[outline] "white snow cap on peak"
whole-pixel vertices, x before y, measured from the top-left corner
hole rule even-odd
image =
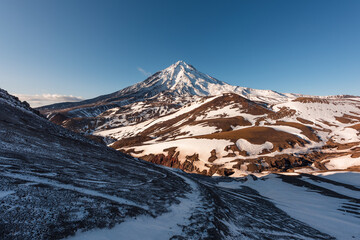
[[[196,70],[193,66],[189,64],[182,60],[180,60],[178,61],[167,68],[171,68],[174,69],[178,67],[182,67],[183,69],[187,69]]]
[[[213,96],[220,95],[224,93],[235,93],[253,100],[264,101],[264,98],[270,102],[283,102],[290,98],[298,97],[291,94],[282,94],[269,90],[260,90],[237,86],[233,86],[201,72],[191,65],[181,60],[180,60],[149,77],[144,81],[124,89],[119,92],[121,94],[134,94],[146,96],[154,96],[157,94],[164,93],[171,94],[174,96]]]
[[[181,60],[179,60],[173,65],[180,65],[187,66],[188,65],[185,61]]]

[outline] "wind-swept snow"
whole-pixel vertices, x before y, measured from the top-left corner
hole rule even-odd
[[[313,173],[314,175],[319,176],[323,178],[340,182],[347,184],[356,186],[356,187],[360,188],[360,172],[356,172],[340,171],[329,171],[327,172]]]
[[[15,191],[0,191],[0,198],[2,198],[13,193],[15,193]]]
[[[344,212],[338,210],[343,202],[345,201],[340,199],[326,197],[326,196],[310,191],[305,188],[298,187],[285,183],[278,178],[272,175],[270,175],[266,181],[251,181],[245,184],[246,185],[257,190],[260,194],[273,200],[278,207],[286,212],[291,216],[312,226],[339,239],[350,239],[354,237],[360,238],[360,219],[357,217],[350,214],[344,214]]]
[[[245,183],[227,182],[221,182],[219,186],[236,189],[244,186],[252,188],[259,192],[263,196],[268,198],[275,203],[275,205],[286,212],[292,217],[301,221],[321,231],[337,238],[338,239],[360,239],[360,218],[355,214],[347,213],[343,211],[339,210],[345,204],[352,204],[349,200],[330,197],[314,191],[314,190],[294,185],[283,181],[282,179],[275,175],[272,174],[254,181],[250,177]],[[328,186],[322,185],[325,187],[330,187]]]
[[[360,199],[360,190],[353,190],[340,185],[336,185],[328,182],[318,181],[316,179],[312,179],[308,177],[304,176],[300,179],[302,180],[312,184],[315,185],[329,189],[343,195],[354,198],[359,199]],[[347,175],[345,174],[344,174],[342,175]]]
[[[154,240],[167,240],[174,236],[178,236],[182,235],[182,226],[186,226],[190,224],[189,219],[194,211],[201,203],[198,186],[195,182],[184,176],[175,172],[177,170],[172,170],[171,173],[181,178],[191,187],[191,191],[187,193],[185,197],[180,199],[180,203],[171,205],[168,209],[168,212],[156,217],[146,216],[145,215],[134,218],[127,219],[122,223],[110,229],[96,229],[85,232],[77,232],[75,236],[67,238],[69,240],[116,240],[120,239],[135,240],[141,239]]]
[[[140,205],[126,199],[117,196],[106,194],[101,192],[88,189],[84,188],[77,187],[73,185],[60,183],[60,182],[53,181],[45,178],[40,178],[35,176],[31,176],[23,174],[7,173],[2,173],[0,175],[12,178],[24,180],[29,181],[35,183],[41,183],[46,185],[53,186],[58,188],[63,189],[74,191],[88,195],[107,199],[116,202],[120,204],[124,204],[141,208],[148,210],[148,206],[140,206]]]

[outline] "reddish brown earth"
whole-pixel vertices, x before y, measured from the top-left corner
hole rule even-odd
[[[302,131],[301,133],[303,134],[311,140],[317,142],[321,141],[320,140],[319,137],[315,134],[313,128],[303,125],[299,123],[293,122],[277,121],[275,125],[284,126],[288,126],[296,128],[301,130]]]
[[[313,97],[299,97],[292,101],[304,103],[322,103],[327,104],[330,102],[326,99]]]
[[[344,127],[358,130],[360,136],[360,113],[352,111],[341,115],[337,114],[334,118],[307,119],[296,110],[291,108],[295,105],[283,106],[277,108],[265,102],[256,102],[232,93],[226,93],[209,101],[209,97],[200,98],[197,104],[202,103],[196,108],[177,116],[159,121],[135,135],[130,133],[116,140],[110,147],[154,163],[181,169],[190,172],[211,175],[215,173],[228,176],[233,174],[235,169],[247,170],[248,172],[277,171],[293,171],[294,169],[308,167],[313,164],[316,168],[326,170],[325,163],[329,157],[340,156],[345,153],[329,153],[325,151],[350,151],[351,156],[355,158],[359,156],[359,150],[353,148],[360,144],[359,142],[340,144],[330,138],[325,141],[318,137],[332,133],[332,128]],[[90,133],[100,125],[102,130],[122,127],[121,120],[131,125],[141,123],[149,119],[157,119],[171,114],[179,108],[182,104],[172,103],[171,97],[164,101],[155,99],[143,101],[143,108],[135,107],[140,110],[133,111],[133,104],[107,110],[96,117],[89,117],[71,118],[67,117],[66,112],[75,108],[62,110],[52,116],[52,121],[69,129],[80,132],[86,130]],[[199,154],[195,152],[179,160],[180,148],[165,149],[165,153],[157,153],[142,155],[141,146],[148,141],[153,140],[152,144],[186,138],[207,139],[220,139],[229,140],[233,143],[225,147],[226,154],[219,153],[214,149],[208,149],[209,157],[200,160],[206,169],[198,169]],[[308,104],[312,108],[321,106],[325,109],[331,109],[335,105],[342,106],[341,102],[343,98],[335,99],[312,97],[300,97],[292,101]],[[247,151],[238,148],[235,143],[239,139],[245,139],[250,143],[258,145],[270,142],[274,145],[273,149],[263,151],[250,160]],[[284,154],[284,149],[296,149],[317,143],[321,143],[325,144],[315,149],[309,148],[307,154]],[[186,132],[182,130],[188,126],[208,127],[215,127],[214,133],[208,134]],[[299,129],[308,140],[288,132],[276,130],[270,126],[286,126]],[[165,115],[157,110],[161,108],[173,109]],[[112,125],[107,123],[116,116],[119,121]],[[208,112],[218,111],[222,114],[207,116]],[[244,159],[235,159],[231,169],[230,162],[237,156]],[[227,162],[222,158],[230,158],[225,166],[219,163]],[[221,109],[230,109],[229,114]],[[279,155],[272,156],[268,153],[274,153]],[[354,100],[355,105],[360,102]],[[240,114],[234,116],[234,112]],[[101,138],[94,138],[95,141]]]
[[[259,145],[263,144],[267,141],[272,143],[275,147],[271,151],[281,151],[287,148],[291,148],[295,146],[295,144],[300,144],[298,145],[303,146],[308,142],[296,136],[286,132],[281,131],[277,131],[272,128],[264,127],[248,127],[250,128],[241,129],[227,132],[223,132],[206,135],[197,136],[196,138],[215,139],[226,139],[230,140],[234,142],[241,138],[246,140],[251,143]]]

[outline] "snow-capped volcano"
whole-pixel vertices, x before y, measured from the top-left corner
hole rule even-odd
[[[191,65],[179,60],[169,67],[153,75],[144,81],[111,94],[77,103],[77,105],[62,104],[45,107],[39,110],[53,122],[74,131],[97,136],[115,149],[151,162],[192,172],[210,175],[241,176],[250,172],[298,170],[304,168],[308,171],[335,169],[358,169],[360,156],[358,152],[360,148],[354,147],[360,145],[359,130],[360,113],[359,108],[360,101],[357,97],[345,96],[321,97],[279,93],[269,90],[260,90],[233,86],[200,72]],[[350,155],[345,166],[336,165],[340,160],[334,159],[336,167],[326,162],[344,155]],[[331,149],[349,147],[348,153]]]
[[[178,61],[167,68],[154,74],[143,81],[113,93],[86,100],[79,102],[61,103],[45,106],[38,109],[47,114],[50,112],[59,111],[73,117],[93,117],[97,116],[110,108],[119,107],[138,102],[160,100],[163,102],[169,102],[182,105],[194,101],[195,97],[216,96],[225,93],[235,93],[241,96],[254,101],[259,101],[268,104],[273,104],[285,102],[303,95],[297,94],[285,94],[270,90],[262,90],[230,85],[215,78],[201,72],[191,65],[183,61]]]
[[[199,71],[191,65],[183,61],[178,61],[167,68],[154,74],[144,81],[129,87],[128,87],[118,93],[125,94],[140,92],[147,92],[146,94],[154,95],[161,92],[166,93],[170,93],[176,96],[202,96],[217,95],[226,92],[233,92],[236,87],[232,86]]]
[[[289,98],[299,97],[299,94],[283,94],[270,90],[262,90],[247,88],[248,87],[233,86],[201,72],[191,65],[185,62],[180,60],[165,69],[154,74],[144,81],[126,88],[116,93],[117,96],[133,94],[147,97],[151,97],[161,93],[162,94],[169,94],[173,96],[178,96],[182,97],[189,96],[213,96],[220,95],[224,93],[235,93],[253,100],[277,102],[276,103],[285,101]]]

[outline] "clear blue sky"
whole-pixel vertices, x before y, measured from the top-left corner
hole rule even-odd
[[[151,0],[136,1],[42,0],[0,0],[0,86],[13,93],[30,94],[58,94],[80,96],[88,98],[116,91],[147,78],[139,69],[152,73],[167,67],[178,60],[183,60],[193,65],[199,70],[230,84],[254,88],[319,95],[342,94],[360,95],[360,1],[305,0],[223,1]]]

